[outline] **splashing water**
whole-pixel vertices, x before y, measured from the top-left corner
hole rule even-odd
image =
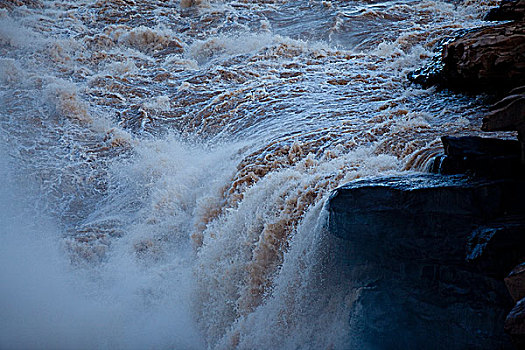
[[[348,181],[367,176],[424,170],[427,161],[441,151],[439,139],[443,134],[476,134],[480,115],[485,111],[483,97],[462,96],[411,85],[405,79],[407,72],[420,66],[431,56],[437,41],[459,29],[480,25],[483,13],[497,1],[188,1],[135,0],[23,1],[7,0],[0,3],[0,114],[2,173],[2,211],[0,348],[172,348],[177,349],[330,348],[337,349],[357,347],[348,320],[354,296],[329,278],[330,248],[324,240],[325,201],[331,190]]]

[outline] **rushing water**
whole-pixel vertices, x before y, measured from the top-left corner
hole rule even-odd
[[[2,159],[0,277],[0,348],[245,349],[294,348],[329,349],[359,348],[348,322],[353,296],[327,282],[328,271],[324,268],[324,203],[332,188],[359,177],[422,170],[431,157],[441,151],[439,139],[443,134],[477,133],[484,108],[484,99],[411,86],[405,75],[428,60],[440,39],[458,29],[481,25],[483,13],[497,1],[457,0],[254,1],[158,0],[0,0],[0,139]]]

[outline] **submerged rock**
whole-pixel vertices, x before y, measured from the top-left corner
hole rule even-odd
[[[511,348],[510,340],[503,330],[505,317],[513,305],[502,280],[480,270],[480,264],[467,255],[474,253],[468,247],[474,231],[508,215],[519,214],[525,209],[525,203],[519,200],[525,195],[525,185],[515,180],[471,180],[455,176],[415,175],[404,177],[395,177],[356,181],[336,189],[331,196],[327,205],[329,212],[329,244],[332,254],[331,277],[344,288],[350,288],[355,295],[349,321],[360,343],[368,348],[377,349],[502,349]],[[499,244],[493,245],[490,238],[479,256],[498,255]]]
[[[453,36],[446,37],[438,42],[436,52],[434,56],[432,56],[430,62],[418,69],[409,73],[407,77],[409,80],[417,84],[427,87],[434,85],[443,86],[447,85],[446,79],[443,73],[444,67],[442,53],[444,47],[472,31],[467,29],[462,29],[455,32]]]

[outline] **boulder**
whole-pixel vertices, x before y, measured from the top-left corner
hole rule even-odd
[[[514,268],[511,272],[505,279],[505,283],[508,290],[515,302],[517,302],[525,297],[525,262],[524,262]],[[523,258],[522,261],[525,261]]]
[[[513,305],[502,280],[480,270],[480,265],[467,258],[469,242],[475,230],[489,225],[508,215],[520,215],[525,208],[525,203],[519,200],[525,195],[525,185],[515,180],[472,180],[462,177],[425,174],[400,177],[391,177],[354,181],[335,190],[326,205],[329,213],[327,243],[330,259],[327,280],[349,290],[354,296],[349,322],[355,333],[356,345],[372,349],[511,349],[509,337],[503,331],[504,320]],[[481,255],[506,254],[490,250],[494,247],[489,241]]]
[[[512,337],[512,341],[515,345],[517,349],[525,349],[525,297],[517,303],[508,315],[506,319],[504,328],[507,333]]]

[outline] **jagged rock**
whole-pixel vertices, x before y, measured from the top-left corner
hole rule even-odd
[[[506,319],[504,328],[507,333],[511,336],[512,340],[515,345],[517,349],[525,349],[525,297],[517,303],[508,315]]]
[[[515,177],[521,175],[521,170],[520,157],[521,147],[519,142],[515,140],[508,140],[467,136],[459,137],[443,136],[442,141],[444,147],[445,155],[436,157],[430,169],[431,172],[449,175],[454,174],[468,174],[480,176],[501,178]]]
[[[479,29],[468,33],[464,36],[444,46],[442,55],[443,69],[442,76],[447,85],[471,90],[480,89],[503,90],[507,91],[511,88],[525,84],[525,25],[522,21],[515,23],[507,23]]]
[[[327,203],[329,215],[327,244],[331,259],[327,269],[332,277],[341,287],[355,291],[356,295],[349,321],[364,348],[379,349],[510,349],[510,341],[503,331],[504,320],[512,305],[502,279],[494,278],[479,271],[479,266],[466,259],[467,245],[475,228],[488,225],[507,215],[523,213],[525,205],[521,199],[525,194],[525,185],[515,180],[468,180],[462,177],[433,175],[429,174],[355,181],[335,190]]]
[[[505,279],[505,283],[509,292],[514,300],[516,302],[521,299],[525,298],[525,262],[524,262],[514,268],[511,272]],[[522,261],[525,261],[523,258]]]
[[[494,21],[517,20],[522,20],[525,15],[525,0],[503,0],[499,7],[491,9],[484,19],[488,21]]]

